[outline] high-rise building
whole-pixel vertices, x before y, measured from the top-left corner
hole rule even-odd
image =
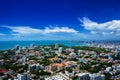
[[[19,80],[24,80],[24,75],[23,74],[19,74],[17,75],[18,79]]]
[[[120,48],[117,48],[116,51],[116,55],[119,56],[120,56]]]
[[[108,59],[110,60],[114,59],[111,57],[114,56],[110,53],[109,55],[108,53]]]
[[[32,43],[31,45],[30,43],[30,47],[32,47],[32,48],[36,46]]]
[[[34,70],[34,66],[36,65],[31,64],[33,65],[30,65],[29,64],[28,69],[30,72]]]
[[[18,80],[30,80],[30,74],[18,74],[17,76]]]
[[[38,64],[36,64],[35,68],[36,70],[40,70],[41,68],[42,67]]]
[[[61,46],[58,50],[59,53],[62,53],[63,49]]]
[[[57,48],[58,50],[59,46],[56,42],[55,47],[56,50]]]
[[[120,71],[120,65],[118,65],[117,67],[116,65],[116,70],[119,71]]]
[[[28,73],[24,74],[24,79],[26,80],[30,80],[30,74],[26,74]]]

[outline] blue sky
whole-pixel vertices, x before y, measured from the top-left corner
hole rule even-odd
[[[0,39],[3,40],[120,40],[120,0],[0,0]]]

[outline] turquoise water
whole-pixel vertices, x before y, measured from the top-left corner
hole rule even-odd
[[[58,44],[62,44],[68,46],[82,46],[87,44],[77,41],[0,41],[0,50],[5,50],[13,48],[15,45],[26,46],[30,46],[30,44],[39,45],[48,45],[58,43]]]

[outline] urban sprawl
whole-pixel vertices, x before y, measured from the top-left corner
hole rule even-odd
[[[113,42],[105,42],[107,43],[102,42],[98,43],[94,42],[89,42],[88,41],[87,46],[67,46],[59,44],[55,43],[57,44],[42,46],[38,46],[31,44],[30,46],[26,47],[22,47],[18,45],[17,45],[13,48],[8,50],[4,50],[0,51],[0,80],[120,80],[120,42],[115,43]]]

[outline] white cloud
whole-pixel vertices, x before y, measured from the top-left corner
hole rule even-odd
[[[97,32],[96,31],[92,31],[89,33],[93,34],[97,34]]]
[[[120,35],[120,20],[114,20],[102,23],[99,23],[92,21],[89,19],[85,17],[83,19],[79,19],[80,21],[81,22],[82,22],[81,26],[84,26],[84,29],[89,30],[90,30],[90,32],[94,34],[95,33],[106,35],[116,35],[116,37],[119,33]]]
[[[10,29],[13,33],[13,35],[19,34],[28,35],[38,34],[42,34],[55,33],[77,33],[78,31],[72,28],[66,27],[60,27],[54,26],[50,27],[52,26],[48,27],[45,27],[45,29],[41,29],[33,28],[29,26],[3,26],[6,28]]]
[[[74,33],[79,32],[74,29],[66,27],[57,27],[51,28],[47,27],[42,31],[45,33],[54,33],[59,32],[70,33]]]
[[[68,40],[75,39],[73,40],[77,39],[77,40],[81,38],[86,38],[86,35],[83,33],[79,33],[79,31],[78,31],[73,28],[66,27],[56,26],[50,26],[46,27],[43,29],[34,28],[29,26],[13,26],[4,25],[0,26],[1,27],[6,28],[6,30],[9,30],[9,34],[7,36],[9,35],[11,38],[11,39],[16,40]]]
[[[102,39],[100,40],[105,39],[119,39],[120,35],[120,20],[114,20],[103,23],[101,23],[95,22],[85,17],[82,19],[78,19],[82,22],[81,26],[83,26],[86,32],[81,33],[73,28],[66,27],[62,26],[50,26],[43,28],[45,29],[40,29],[29,26],[11,26],[5,25],[1,27],[3,27],[11,30],[9,32],[10,37],[14,38],[15,39],[22,40],[20,39],[27,40],[32,40],[30,39],[39,40],[43,39],[47,40],[51,39],[55,40],[53,39],[59,39],[57,40],[61,39],[65,40],[66,39],[78,39],[76,40],[83,39],[98,39],[96,40]],[[2,35],[1,33],[0,35]],[[87,32],[88,31],[90,32]]]
[[[19,26],[15,27],[7,27],[12,30],[12,32],[18,33],[21,34],[37,34],[42,33],[42,30],[29,27],[30,26],[24,26],[26,27],[22,26]]]

